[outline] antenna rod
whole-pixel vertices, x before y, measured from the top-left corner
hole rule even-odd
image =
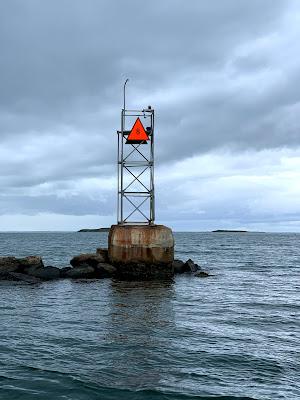
[[[123,95],[124,99],[123,108],[125,113],[125,104],[126,106],[125,100],[125,96],[126,92],[125,94],[126,85],[129,80],[128,77],[125,81],[123,89]]]

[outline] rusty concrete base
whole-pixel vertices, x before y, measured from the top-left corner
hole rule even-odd
[[[108,254],[110,262],[117,267],[120,274],[127,278],[142,279],[161,278],[173,276],[173,270],[172,263],[174,259],[174,237],[171,229],[165,226],[161,225],[113,225],[110,229],[108,241]]]

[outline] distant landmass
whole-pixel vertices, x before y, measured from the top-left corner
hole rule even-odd
[[[222,233],[226,232],[237,233],[246,233],[249,231],[243,230],[233,230],[217,229],[219,230],[214,230],[211,232]]]
[[[103,228],[98,228],[89,229],[87,228],[81,229],[77,232],[107,232],[111,229],[107,227]]]

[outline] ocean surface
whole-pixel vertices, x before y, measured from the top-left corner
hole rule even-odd
[[[245,399],[300,399],[300,234],[226,233],[176,233],[176,256],[184,260],[191,258],[212,273],[213,277],[203,279],[185,275],[177,276],[173,282],[124,282],[108,279],[86,282],[64,280],[32,285],[0,281],[0,399],[91,400],[95,399],[156,400],[220,399],[224,400]],[[72,256],[85,252],[94,252],[97,246],[106,246],[107,233],[36,233],[0,233],[0,255],[41,255],[46,265],[66,266]]]

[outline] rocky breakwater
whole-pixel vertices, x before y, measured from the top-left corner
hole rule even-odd
[[[172,278],[176,274],[188,274],[197,277],[206,277],[211,276],[208,272],[204,271],[201,267],[190,259],[185,262],[180,260],[175,260],[170,264],[168,269],[163,265],[149,263],[145,264],[139,261],[122,263],[120,261],[112,263],[109,258],[108,250],[99,248],[95,254],[82,254],[75,257],[70,261],[72,268],[65,269],[65,277],[76,279],[82,279],[114,277],[118,279],[133,280],[146,280],[165,279]],[[168,274],[165,273],[169,270]]]
[[[68,267],[60,268],[49,266],[45,266],[40,256],[31,256],[23,258],[7,257],[0,257],[0,280],[21,281],[28,283],[36,283],[58,279],[94,279],[113,278],[131,280],[139,280],[162,279],[172,278],[174,274],[189,274],[198,277],[207,277],[211,275],[207,272],[202,270],[200,266],[195,263],[190,259],[185,262],[178,260],[174,260],[170,265],[168,271],[172,271],[166,276],[165,271],[165,266],[161,266],[164,270],[163,274],[160,274],[159,265],[153,265],[149,264],[145,265],[140,262],[134,262],[123,264],[119,262],[114,264],[110,263],[107,249],[98,248],[96,253],[81,254],[72,258]]]
[[[61,274],[59,268],[50,266],[44,266],[43,262],[41,257],[37,256],[29,256],[24,258],[8,257],[0,257],[0,280],[24,281],[30,283],[35,283],[39,282],[43,280],[51,280],[60,278]]]

